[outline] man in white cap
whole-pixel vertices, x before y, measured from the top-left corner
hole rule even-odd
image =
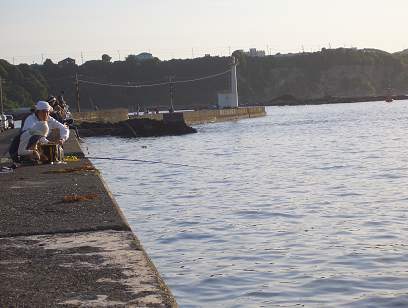
[[[21,130],[23,132],[33,127],[37,123],[41,121],[46,121],[48,125],[49,129],[49,133],[55,129],[59,129],[59,140],[55,140],[58,144],[62,145],[69,137],[69,128],[64,125],[53,118],[48,114],[53,110],[49,103],[45,101],[38,101],[35,107],[35,112],[27,117]]]
[[[38,121],[33,127],[28,129],[21,134],[20,141],[18,149],[18,154],[21,158],[22,161],[36,160],[40,160],[40,154],[37,145],[40,144],[46,144],[50,142],[46,138],[47,134],[48,136],[49,129],[46,121]]]

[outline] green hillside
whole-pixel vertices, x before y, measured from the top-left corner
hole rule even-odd
[[[0,59],[0,76],[3,82],[3,89],[4,105],[5,109],[9,109],[19,107],[31,106],[40,98],[46,97],[48,90],[48,84],[43,75],[35,68],[26,64],[14,65],[9,64],[7,61]]]
[[[311,100],[326,97],[346,97],[379,96],[386,94],[387,88],[391,87],[394,94],[408,94],[408,52],[404,51],[393,54],[374,49],[340,49],[326,49],[313,53],[285,54],[255,58],[246,56],[243,52],[237,51],[233,53],[239,60],[238,73],[238,85],[241,104],[271,104],[279,97],[290,97],[302,100]],[[62,89],[65,93],[65,97],[71,106],[75,106],[75,74],[77,73],[80,80],[108,84],[118,84],[135,85],[167,82],[170,75],[176,80],[194,79],[222,72],[228,70],[230,59],[225,57],[207,57],[184,60],[161,61],[156,58],[139,62],[136,57],[131,55],[124,61],[110,62],[110,57],[105,55],[102,60],[89,61],[79,66],[68,61],[55,64],[48,60],[42,65],[30,65],[23,64],[15,66],[0,59],[0,76],[6,80],[3,86],[6,106],[28,106],[50,94],[58,95]],[[80,83],[81,108],[92,109],[97,105],[101,108],[120,107],[154,107],[167,108],[169,104],[169,85],[155,87],[139,88],[128,88],[110,87]],[[177,85],[174,91],[174,101],[176,109],[189,108],[202,108],[216,104],[218,92],[229,88],[229,75],[225,74],[214,78]]]

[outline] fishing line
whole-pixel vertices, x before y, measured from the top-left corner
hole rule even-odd
[[[102,160],[122,161],[137,162],[145,163],[158,164],[163,164],[167,165],[180,166],[193,168],[202,169],[209,169],[211,168],[193,165],[182,164],[176,163],[172,163],[160,161],[145,160],[137,159],[116,158],[110,157],[102,157],[86,156],[85,158],[89,159]]]

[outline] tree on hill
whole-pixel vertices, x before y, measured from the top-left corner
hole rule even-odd
[[[135,63],[139,62],[139,61],[136,55],[130,54],[125,58],[125,60],[126,62],[131,63]]]
[[[102,56],[102,61],[108,63],[110,63],[112,58],[113,57],[108,56],[110,55],[104,54]]]
[[[28,107],[33,105],[37,101],[46,98],[48,90],[47,82],[40,72],[32,68],[28,64],[13,65],[4,60],[0,60],[0,75],[5,81],[3,88],[3,94],[5,109],[10,109],[22,106]]]

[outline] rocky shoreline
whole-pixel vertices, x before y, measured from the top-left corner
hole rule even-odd
[[[284,95],[271,100],[264,105],[271,106],[286,106],[309,105],[334,104],[349,103],[369,102],[378,101],[385,101],[387,98],[387,96],[373,96],[351,97],[334,97],[330,96],[318,98],[302,99],[297,98],[291,95]],[[397,95],[392,97],[393,100],[408,100],[408,95]]]

